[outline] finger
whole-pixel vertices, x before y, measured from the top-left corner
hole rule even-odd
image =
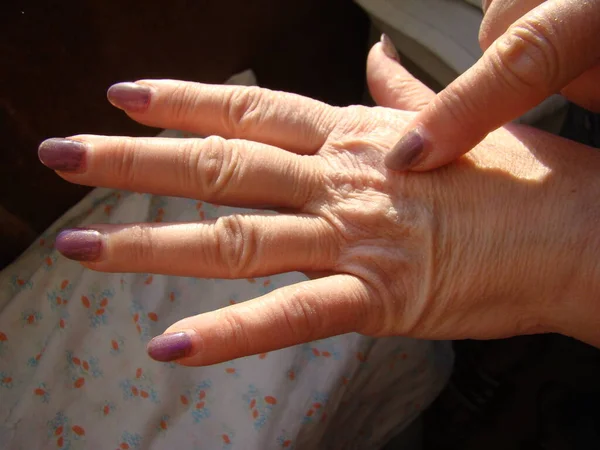
[[[94,270],[106,272],[151,273],[208,278],[245,278],[269,275],[291,271],[322,270],[331,268],[337,256],[337,243],[332,229],[325,220],[314,216],[274,215],[257,215],[223,216],[214,221],[197,223],[161,224],[96,225],[91,229],[72,229],[64,231],[57,237],[55,247],[66,257],[84,262],[86,266]]]
[[[386,35],[382,35],[381,41],[372,47],[367,58],[367,81],[370,93],[377,104],[381,106],[410,111],[420,111],[436,94],[414,77],[400,64],[400,60],[390,39]]]
[[[170,80],[142,80],[135,83],[121,83],[111,86],[107,95],[113,105],[126,111],[130,117],[139,122],[149,126],[187,131],[203,136],[216,135],[228,138],[237,138],[251,140],[273,145],[302,154],[312,154],[321,147],[336,124],[336,109],[323,103],[298,95],[273,91],[253,86],[222,86]]]
[[[521,115],[550,95],[557,92],[595,63],[600,55],[600,47],[589,44],[597,41],[597,31],[600,27],[600,15],[597,10],[599,2],[574,2],[570,0],[557,0],[542,4],[520,19],[484,53],[483,57],[470,69],[451,84],[420,112],[414,118],[407,128],[404,136],[386,157],[386,165],[392,170],[428,170],[448,163],[472,148],[484,138],[488,132]],[[561,21],[557,22],[554,17],[569,17],[568,27]]]
[[[561,93],[571,101],[577,104],[583,108],[595,112],[600,113],[600,62],[592,68],[582,74],[562,90]]]
[[[509,26],[521,17],[543,2],[543,0],[496,0],[490,7],[484,18],[480,29],[479,38],[481,48],[485,50],[501,35],[507,30]],[[600,63],[596,65],[583,73],[561,90],[561,93],[571,101],[588,110],[597,112],[600,111]]]
[[[266,352],[349,332],[362,330],[373,315],[380,313],[374,308],[369,307],[370,292],[363,282],[351,275],[336,275],[280,288],[260,298],[212,312],[184,319],[171,326],[164,334],[153,339],[148,346],[149,356],[160,361],[178,360],[181,364],[189,366],[205,366],[244,356]]]
[[[479,32],[479,40],[482,50],[487,50],[497,38],[506,32],[509,27],[519,19],[544,2],[546,0],[497,0],[489,4],[481,24]]]
[[[318,168],[314,161],[270,146],[249,141],[223,139],[215,136],[205,139],[133,138],[93,136],[78,136],[71,139],[50,139],[41,144],[39,154],[41,161],[49,167],[59,172],[62,177],[71,182],[84,185],[107,187],[154,194],[193,198],[225,205],[243,206],[268,205],[297,208],[305,204],[317,185]],[[77,162],[69,165],[64,161],[73,161]]]

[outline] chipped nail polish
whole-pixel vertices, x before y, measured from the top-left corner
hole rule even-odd
[[[67,258],[77,261],[95,261],[100,257],[102,250],[102,236],[98,231],[86,229],[66,229],[58,234],[55,241],[55,248]]]
[[[408,170],[414,167],[419,163],[423,153],[424,145],[424,140],[419,130],[413,129],[407,133],[402,137],[385,157],[385,164],[390,170],[403,171]]]
[[[147,351],[150,357],[155,360],[161,362],[171,362],[185,357],[190,354],[192,347],[192,341],[190,336],[184,332],[178,332],[176,333],[169,333],[154,337],[147,345]]]
[[[40,160],[44,165],[53,170],[67,172],[79,172],[85,170],[85,163],[87,147],[86,143],[68,139],[52,138],[46,140],[40,144],[38,151],[38,156]]]
[[[129,112],[141,112],[145,111],[150,103],[151,95],[152,93],[150,87],[130,82],[116,83],[108,89],[107,94],[108,101],[116,107]]]
[[[382,45],[382,49],[385,55],[394,60],[400,63],[400,58],[398,53],[391,39],[385,33],[381,35],[380,41]]]

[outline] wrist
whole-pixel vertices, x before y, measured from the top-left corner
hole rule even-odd
[[[537,328],[534,332],[557,332],[600,346],[600,222],[600,153],[592,148],[542,133],[536,133],[534,144],[528,146],[529,152],[535,159],[535,163],[529,166],[535,172],[540,164],[548,170],[543,176],[535,179],[526,195],[521,212],[521,220],[531,226],[527,232],[529,244],[521,243],[517,258],[527,262],[530,269],[514,274],[524,286],[523,292],[529,299],[526,303],[530,306],[527,310]]]
[[[597,260],[600,253],[600,210],[596,204],[600,194],[600,154],[590,148],[525,127],[511,127],[494,133],[458,163],[463,175],[455,178],[461,182],[454,186],[447,182],[439,183],[446,193],[440,191],[436,217],[449,217],[442,239],[437,248],[441,249],[436,261],[448,261],[438,282],[443,286],[435,292],[445,293],[449,302],[460,302],[462,298],[482,299],[482,310],[495,311],[494,320],[482,325],[479,335],[470,337],[486,338],[549,332],[559,332],[598,345],[599,316],[600,266]]]
[[[553,307],[546,312],[547,320],[551,325],[551,331],[567,335],[583,341],[600,348],[600,168],[597,163],[594,171],[588,171],[589,167],[583,168],[575,197],[572,202],[574,206],[570,210],[571,215],[569,229],[570,234],[571,258],[567,259],[572,267],[563,267],[563,273],[569,273],[569,282],[565,282],[565,287]],[[600,153],[596,153],[596,158],[600,160]]]

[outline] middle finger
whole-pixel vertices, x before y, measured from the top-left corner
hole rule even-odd
[[[135,138],[92,136],[77,136],[71,139],[49,139],[40,146],[39,155],[42,162],[68,181],[83,185],[105,187],[155,194],[191,198],[224,205],[241,206],[269,205],[275,207],[300,208],[310,199],[315,188],[319,186],[318,180],[319,172],[315,159],[301,156],[264,144],[241,140],[227,140],[215,136],[203,139]]]

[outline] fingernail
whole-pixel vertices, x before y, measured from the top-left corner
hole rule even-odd
[[[416,128],[407,133],[402,137],[385,157],[385,164],[390,170],[403,171],[408,170],[414,167],[419,163],[423,153],[424,145],[424,140],[421,134]]]
[[[400,62],[400,58],[395,46],[390,38],[386,34],[382,34],[380,40],[384,54],[395,61]]]
[[[41,143],[38,150],[38,157],[43,164],[51,169],[58,171],[71,172],[78,172],[85,169],[85,159],[87,148],[86,144],[78,141],[58,138],[52,138]]]
[[[177,333],[169,333],[154,337],[147,345],[147,351],[150,357],[155,360],[161,362],[171,362],[185,357],[190,354],[192,347],[192,341],[190,336],[184,332],[179,332]]]
[[[146,110],[150,102],[152,92],[150,87],[130,82],[116,83],[107,90],[107,99],[116,107],[129,112],[142,112]]]
[[[58,234],[55,241],[55,248],[67,258],[78,261],[95,261],[100,257],[103,245],[102,240],[102,236],[98,231],[85,229],[66,229]]]

